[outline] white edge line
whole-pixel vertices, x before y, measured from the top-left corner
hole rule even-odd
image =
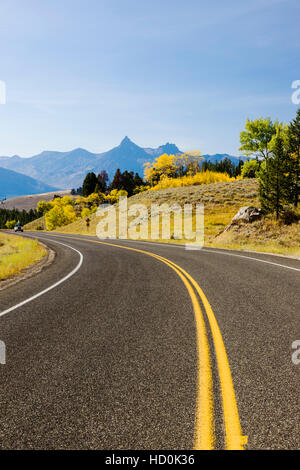
[[[31,297],[1,312],[0,313],[0,317],[1,317],[19,308],[28,303],[45,294],[58,286],[70,278],[79,270],[81,266],[83,261],[83,257],[82,253],[78,250],[64,243],[59,242],[55,240],[52,239],[50,240],[54,242],[67,247],[76,252],[78,253],[80,258],[79,262],[75,268],[67,275],[63,278],[58,281],[54,284],[38,293]],[[33,237],[29,237],[27,238],[31,238]]]
[[[249,260],[260,262],[292,270],[300,272],[300,268],[293,267],[273,262],[266,260],[264,260],[250,256],[242,255],[229,252],[225,252],[220,250],[221,249],[211,250],[206,248],[202,248],[194,251],[199,251],[199,253],[204,252],[208,253],[225,255],[243,258]],[[110,239],[117,242],[121,241],[130,242],[135,243],[133,242],[148,244],[153,246],[157,245],[161,246],[166,247],[178,248],[185,249],[185,246],[165,243],[156,242],[152,242],[140,240],[132,240],[128,239],[126,240],[114,239]],[[265,254],[271,256],[274,254]]]
[[[210,253],[214,254],[218,254],[243,258],[249,260],[260,262],[292,270],[300,272],[300,268],[297,268],[277,263],[266,260],[264,260],[250,256],[243,255],[221,251],[220,249],[212,250],[206,248],[202,248],[199,250],[194,250],[196,251]],[[178,248],[185,249],[185,246],[165,243],[156,242],[152,242],[140,240],[136,240],[124,239],[125,240],[117,239],[110,239],[110,240],[119,242],[121,241],[130,242],[135,243],[133,242],[147,244],[154,246],[157,245],[165,247]],[[268,256],[272,256],[272,254],[265,254]]]
[[[225,251],[217,251],[205,249],[202,249],[202,251],[204,251],[208,253],[211,253],[216,254],[214,253],[237,257],[244,258],[244,259],[256,261],[268,264],[273,265],[284,268],[292,270],[299,271],[300,273],[300,268],[293,267],[277,263],[266,260],[263,260],[258,258],[254,258],[254,257],[237,254],[224,252]]]
[[[221,251],[221,249],[214,249],[202,248],[198,251],[199,253],[203,252],[237,257],[268,264],[300,272],[300,268],[293,267],[273,262],[266,260],[264,260],[250,256],[243,255],[229,252]],[[148,244],[153,246],[157,245],[165,247],[178,248],[185,249],[184,245],[171,244],[158,242],[145,241],[141,240],[121,239],[106,239],[109,240],[119,242],[126,242],[139,243]],[[264,255],[269,256],[278,256],[275,254],[261,253]],[[69,235],[75,235],[73,234],[66,234],[66,238]],[[80,240],[79,236],[77,240]],[[85,240],[82,237],[81,240]],[[251,255],[251,252],[248,253]]]

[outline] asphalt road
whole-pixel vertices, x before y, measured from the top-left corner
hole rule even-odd
[[[129,241],[114,241],[104,244],[91,237],[27,233],[26,236],[36,236],[56,251],[57,255],[53,264],[37,275],[0,292],[0,339],[6,343],[7,363],[0,366],[0,449],[189,449],[203,447],[207,441],[216,449],[238,445],[250,449],[300,449],[300,366],[292,363],[292,343],[300,338],[300,261],[265,255],[230,253],[218,250],[187,251],[180,247]],[[159,259],[145,253],[156,254],[165,259]],[[15,306],[38,295],[20,307]],[[248,443],[245,447],[243,436],[248,436]],[[201,306],[203,319],[197,310]]]

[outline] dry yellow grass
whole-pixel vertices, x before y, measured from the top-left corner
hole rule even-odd
[[[41,218],[36,219],[33,221],[25,225],[27,226],[23,227],[27,230],[34,230],[32,231],[40,230],[44,230],[45,224],[45,222],[44,217],[39,217]]]
[[[160,190],[143,192],[128,199],[128,208],[133,204],[145,204],[149,209],[152,204],[158,204],[167,203],[169,204],[178,203],[182,205],[186,203],[203,203],[205,206],[205,231],[207,236],[214,236],[228,225],[233,217],[240,207],[248,205],[258,205],[257,184],[256,180],[235,180],[235,181],[224,183],[216,183],[204,185],[164,189]],[[85,220],[82,219],[71,224],[60,228],[58,232],[84,234],[89,233],[92,235],[96,235],[96,227],[100,219],[94,215],[90,217],[91,221],[89,231],[87,231]],[[25,228],[33,227],[30,223]],[[41,225],[40,218],[38,224]]]
[[[178,203],[182,205],[186,203],[203,203],[205,207],[205,246],[242,250],[261,251],[289,255],[300,256],[300,223],[295,223],[289,226],[278,223],[271,218],[266,218],[252,224],[244,224],[233,228],[221,235],[216,236],[229,225],[233,217],[241,207],[251,205],[259,207],[258,194],[258,183],[253,178],[222,183],[164,189],[141,193],[128,199],[128,208],[133,204],[145,204],[149,210],[151,204]],[[67,233],[96,235],[96,228],[100,219],[94,215],[91,218],[89,230],[87,230],[85,220],[81,220],[59,229],[59,232]],[[185,243],[185,240],[176,240],[172,239],[159,241]]]
[[[245,250],[265,252],[288,255],[293,256],[300,257],[300,223],[295,223],[287,226],[281,223],[276,222],[273,218],[267,218],[248,224],[235,225],[229,230],[207,244],[213,247],[225,248],[239,250]]]
[[[63,191],[56,191],[48,193],[43,193],[34,195],[22,196],[17,197],[8,199],[2,203],[1,207],[4,209],[16,209],[29,211],[31,209],[35,209],[39,201],[43,200],[48,201],[52,200],[55,195],[59,195],[59,196],[63,197],[67,195],[70,196],[72,191],[68,190],[65,190]]]
[[[25,239],[19,236],[7,235],[0,232],[0,280],[5,279],[18,273],[39,261],[47,254],[46,250],[38,244],[37,240],[31,240]]]

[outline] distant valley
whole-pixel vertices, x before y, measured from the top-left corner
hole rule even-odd
[[[8,199],[19,196],[30,195],[42,193],[46,193],[57,190],[55,186],[51,186],[28,176],[16,172],[11,170],[0,167],[0,202],[4,197]]]

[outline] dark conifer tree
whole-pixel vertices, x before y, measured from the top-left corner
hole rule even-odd
[[[284,143],[284,139],[279,132],[275,140],[273,150],[267,161],[262,164],[259,174],[259,194],[262,210],[266,213],[276,213],[276,219],[278,219],[283,209],[284,205],[287,201],[290,183],[289,164],[289,155]]]
[[[106,193],[108,186],[108,180],[109,180],[107,172],[104,170],[100,172],[97,177],[97,187],[96,192]]]
[[[289,124],[288,129],[288,142],[290,158],[290,167],[291,181],[291,185],[289,193],[290,197],[289,198],[291,203],[297,208],[300,196],[300,108],[297,112],[296,118]]]
[[[82,194],[85,198],[86,197],[93,193],[95,190],[97,182],[97,178],[95,174],[96,173],[91,172],[87,174],[84,180],[82,190]]]
[[[110,186],[110,190],[116,189],[119,190],[123,189],[123,181],[122,174],[119,168],[116,171],[116,172]]]

